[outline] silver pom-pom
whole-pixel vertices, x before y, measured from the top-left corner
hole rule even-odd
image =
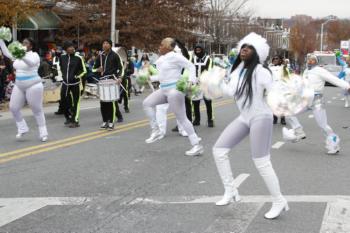
[[[306,110],[312,104],[314,96],[314,91],[310,84],[308,80],[292,73],[289,78],[274,82],[267,96],[267,102],[273,112],[277,116],[293,116],[298,114]]]
[[[210,99],[214,99],[219,98],[223,96],[223,92],[221,86],[222,82],[225,77],[226,73],[226,70],[220,67],[216,66],[215,65],[212,69],[203,72],[200,77],[200,88],[206,98]]]

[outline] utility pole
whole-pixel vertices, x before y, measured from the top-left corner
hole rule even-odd
[[[112,0],[111,15],[111,40],[114,48],[116,41],[115,41],[116,39],[116,28],[115,30],[116,22],[116,0]]]
[[[323,39],[324,29],[324,25],[331,21],[334,21],[338,19],[332,16],[329,16],[327,20],[323,23],[321,25],[320,41],[320,51],[323,51]]]
[[[14,20],[12,24],[12,37],[13,41],[16,41],[17,39],[17,25],[18,27],[17,22],[17,15],[16,17],[15,15]]]

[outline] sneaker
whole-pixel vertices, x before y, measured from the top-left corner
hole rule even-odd
[[[213,120],[209,120],[208,123],[208,127],[213,128],[214,126],[214,121]]]
[[[107,122],[103,122],[100,127],[100,129],[107,129],[108,125],[108,123]]]
[[[80,127],[80,124],[77,122],[73,122],[67,127],[71,128],[75,128]]]
[[[19,140],[23,139],[24,135],[29,131],[25,132],[17,133],[16,135],[16,139]]]
[[[189,150],[185,152],[185,155],[190,156],[197,156],[201,155],[204,151],[204,149],[202,145],[200,144],[196,144],[198,145],[195,145]]]
[[[179,126],[175,126],[171,131],[174,132],[179,132],[178,127]]]
[[[46,142],[48,140],[48,136],[43,136],[41,137],[40,138],[41,143],[42,142]]]
[[[335,155],[339,153],[340,149],[339,145],[338,147],[334,148],[331,149],[327,151],[327,154],[330,155]]]
[[[149,144],[150,143],[152,143],[163,138],[164,138],[165,135],[158,130],[156,130],[152,132],[150,137],[144,141]]]
[[[194,120],[192,124],[194,125],[192,126],[199,126],[200,125],[200,121],[196,120]]]
[[[277,124],[278,119],[277,116],[273,115],[273,124]]]
[[[114,130],[114,124],[112,123],[108,123],[107,128],[107,130],[111,131]]]
[[[293,129],[289,129],[285,127],[283,127],[282,130],[283,139],[288,142],[297,142],[297,138],[295,134],[295,131]]]
[[[329,135],[326,140],[326,144],[327,154],[332,155],[337,154],[340,150],[340,141],[339,137],[335,134],[331,134],[333,135]]]
[[[297,141],[299,141],[303,139],[306,139],[306,135],[305,133],[301,127],[297,128],[294,130],[294,131],[296,138]]]
[[[63,115],[64,113],[65,112],[59,110],[53,113],[56,115]]]
[[[124,121],[123,118],[118,118],[117,121],[119,123],[123,122]]]
[[[281,123],[282,125],[286,125],[285,117],[281,117]]]

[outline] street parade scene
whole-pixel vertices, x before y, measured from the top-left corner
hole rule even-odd
[[[348,0],[269,1],[255,0],[192,0],[170,1],[148,0],[136,1],[102,0],[0,0],[0,233],[136,233],[140,232],[159,233],[187,232],[211,233],[350,233],[350,17]]]

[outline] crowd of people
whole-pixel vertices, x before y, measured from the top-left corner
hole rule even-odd
[[[101,130],[114,130],[116,122],[123,122],[123,115],[118,105],[123,104],[125,113],[130,113],[129,100],[132,91],[136,97],[141,94],[148,85],[152,92],[143,101],[143,109],[150,122],[151,134],[144,142],[151,144],[164,138],[166,133],[167,111],[173,111],[176,117],[177,125],[173,130],[187,137],[192,147],[184,153],[188,156],[198,156],[204,152],[202,139],[193,128],[201,125],[200,100],[204,101],[206,108],[206,125],[210,128],[215,127],[212,99],[200,91],[189,94],[181,91],[178,86],[180,80],[184,80],[189,89],[198,84],[201,76],[204,72],[209,71],[216,65],[224,67],[227,71],[227,75],[219,84],[223,94],[234,99],[239,109],[240,113],[222,132],[212,147],[212,153],[225,191],[223,197],[215,205],[222,206],[241,199],[235,185],[228,154],[248,135],[250,139],[252,159],[272,197],[272,207],[264,216],[268,219],[273,219],[289,208],[287,201],[282,194],[277,176],[271,164],[270,155],[273,126],[278,119],[273,110],[267,103],[266,96],[274,83],[289,79],[292,72],[288,60],[280,56],[273,56],[270,66],[266,65],[269,49],[266,39],[254,33],[250,33],[239,42],[235,52],[230,54],[227,62],[216,62],[200,44],[194,46],[193,52],[189,52],[181,42],[172,38],[166,38],[161,41],[159,48],[159,58],[152,64],[147,54],[143,54],[139,60],[137,55],[123,60],[119,54],[114,51],[112,41],[107,39],[102,42],[102,50],[94,52],[89,57],[85,58],[75,51],[74,44],[65,41],[62,54],[55,53],[48,67],[41,65],[39,55],[33,50],[34,42],[28,38],[22,41],[27,50],[25,56],[19,59],[13,57],[2,40],[0,42],[2,53],[0,57],[0,76],[5,80],[15,71],[15,80],[10,101],[10,108],[17,126],[17,139],[21,139],[29,129],[20,112],[26,101],[32,110],[38,126],[40,140],[44,142],[49,139],[43,109],[43,86],[41,77],[50,78],[62,83],[58,114],[63,114],[65,118],[64,125],[70,128],[76,128],[80,126],[79,116],[81,96],[86,82],[97,83],[100,93]],[[325,136],[327,153],[336,154],[340,151],[339,138],[328,124],[323,97],[325,82],[328,81],[341,88],[348,94],[350,87],[349,82],[337,78],[318,65],[317,56],[307,56],[307,68],[302,76],[309,81],[314,91],[313,101],[309,108],[313,113],[317,122]],[[282,125],[290,124],[291,129],[283,128],[283,135],[286,140],[295,143],[307,137],[296,116],[280,116]],[[144,82],[137,81],[140,76],[146,76]],[[4,87],[4,81],[0,85]]]

